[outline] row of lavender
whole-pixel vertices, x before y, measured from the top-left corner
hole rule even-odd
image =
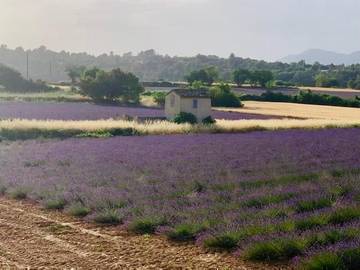
[[[133,117],[164,117],[164,110],[151,108],[139,107],[126,107],[98,105],[87,103],[46,103],[42,102],[38,103],[30,102],[4,102],[0,104],[0,119],[26,119],[49,120],[95,120],[115,118],[120,118],[125,115]],[[280,117],[254,114],[216,111],[214,109],[213,113],[213,117],[217,119],[235,120],[248,119],[275,119]]]
[[[328,251],[335,252],[352,247],[359,247],[360,190],[358,170],[360,162],[360,129],[334,129],[333,130],[303,131],[256,132],[247,134],[189,135],[133,137],[119,137],[107,139],[71,139],[63,141],[35,141],[4,143],[0,145],[1,182],[8,193],[17,198],[31,197],[42,202],[47,208],[64,209],[70,213],[103,223],[122,223],[133,231],[145,233],[166,232],[173,240],[194,240],[209,247],[233,250],[236,254],[255,260],[284,260],[301,261],[305,257]]]

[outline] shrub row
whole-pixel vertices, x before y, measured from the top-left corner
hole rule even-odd
[[[197,119],[195,115],[191,113],[185,112],[181,112],[177,115],[176,115],[173,121],[178,124],[188,123],[191,124],[195,124],[197,123]],[[202,120],[202,124],[206,125],[210,125],[216,123],[216,122],[210,115]]]
[[[43,138],[47,139],[56,138],[60,138],[64,139],[66,138],[77,137],[81,138],[85,137],[94,138],[99,138],[117,136],[135,136],[140,134],[136,129],[132,128],[118,128],[106,130],[101,130],[90,132],[85,132],[81,130],[71,129],[67,130],[41,129],[40,128],[18,129],[2,128],[0,132],[0,139],[13,140],[25,140]]]
[[[278,92],[267,91],[259,96],[255,95],[244,95],[239,98],[243,101],[256,101],[279,102],[285,102],[306,104],[323,105],[337,106],[346,107],[353,107],[360,108],[360,99],[349,100],[340,98],[340,97],[323,94],[317,94],[310,91],[302,91],[298,94],[293,96],[288,95]]]
[[[278,224],[273,224],[257,226],[250,226],[244,230],[236,232],[228,232],[206,239],[204,244],[208,247],[217,249],[230,250],[237,248],[239,241],[245,240],[251,236],[298,230],[299,232],[317,227],[328,225],[341,225],[354,220],[360,218],[360,209],[356,207],[350,207],[340,208],[331,213],[312,216],[304,220],[298,221],[288,221]],[[310,247],[318,245],[324,246],[329,244],[333,244],[342,240],[357,237],[359,231],[345,231],[336,230],[310,236],[305,239],[285,239],[269,241],[261,243],[255,243],[245,250],[245,257],[251,260],[272,261],[287,260],[302,254]],[[89,209],[79,202],[68,205],[66,201],[61,198],[53,198],[51,199],[43,199],[43,204],[47,209],[56,210],[64,210],[73,216],[82,217],[87,216],[93,210],[92,220],[100,224],[111,225],[115,225],[123,223],[124,217],[118,209],[126,207],[127,202],[121,201],[112,202],[106,201],[100,206],[95,209]],[[325,207],[331,206],[335,199],[340,196],[347,194],[348,190],[346,186],[332,189],[324,199],[313,200],[308,202],[307,204],[302,201],[298,202],[292,209],[299,213],[316,210]],[[203,224],[181,224],[174,227],[168,234],[169,239],[176,241],[195,241],[198,235],[209,227]],[[155,217],[141,217],[132,221],[128,228],[132,232],[140,234],[153,234],[157,230],[159,226],[169,225],[163,218]],[[244,202],[244,206],[260,208],[272,203],[278,203],[292,197],[292,194],[269,195]],[[302,176],[282,177],[278,179],[278,183],[300,182],[319,178],[318,174],[310,174]],[[24,199],[28,197],[29,191],[25,188],[10,189],[8,194],[17,199]],[[208,188],[200,183],[196,183],[190,189],[200,193]],[[332,173],[335,175],[343,175],[341,171]],[[6,189],[0,187],[1,193],[5,193]]]
[[[205,245],[210,248],[223,249],[230,250],[236,248],[240,240],[255,235],[261,235],[278,232],[290,232],[295,230],[300,231],[304,231],[312,229],[317,227],[321,227],[329,224],[334,225],[340,225],[354,220],[360,218],[360,209],[348,207],[339,209],[332,213],[328,215],[316,215],[303,220],[295,221],[297,222],[290,221],[286,221],[282,223],[276,225],[262,226],[255,226],[249,227],[245,230],[218,235],[205,240]],[[276,246],[282,244],[277,242],[272,244]],[[316,242],[312,239],[307,242]],[[319,238],[317,242],[321,242]]]
[[[358,236],[359,230],[351,229],[346,230],[333,230],[326,232],[314,234],[304,238],[292,239],[283,239],[257,243],[251,246],[245,250],[244,255],[248,260],[257,261],[284,261],[289,260],[297,256],[301,255],[308,249],[315,246],[326,246],[330,244],[334,244],[341,241],[354,239]],[[326,268],[318,268],[321,269],[328,269]]]
[[[319,270],[323,269],[330,270],[358,270],[360,267],[360,248],[356,248],[352,249],[347,249],[347,250],[335,253],[329,252],[322,253],[311,258],[303,264],[303,269],[308,270]]]
[[[334,225],[341,225],[347,222],[360,218],[360,209],[355,207],[347,207],[343,208],[340,208],[329,214],[319,215],[312,216],[306,219],[296,221],[294,225],[296,230],[305,231],[313,228],[318,227],[324,226],[329,224]]]

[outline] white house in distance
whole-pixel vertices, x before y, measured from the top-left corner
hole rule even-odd
[[[198,122],[200,122],[207,117],[211,115],[212,110],[211,107],[211,99],[208,90],[204,89],[200,89],[196,90],[192,89],[174,89],[167,94],[165,102],[165,115],[168,120],[173,120],[178,113],[182,112],[191,113],[196,116]]]

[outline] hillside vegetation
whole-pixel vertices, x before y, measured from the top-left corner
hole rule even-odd
[[[26,66],[24,62],[27,53],[29,53],[31,63],[30,78],[51,81],[69,80],[66,71],[70,66],[83,66],[88,68],[96,66],[101,69],[109,70],[117,68],[121,68],[124,71],[133,73],[143,81],[156,81],[160,80],[173,81],[181,81],[193,71],[211,67],[215,68],[219,73],[219,79],[229,81],[233,80],[233,72],[239,69],[254,71],[272,71],[274,74],[274,79],[278,81],[302,86],[349,87],[360,88],[360,65],[353,65],[349,66],[339,65],[322,65],[318,63],[310,65],[302,61],[297,63],[289,64],[278,62],[269,63],[268,62],[238,57],[232,54],[227,58],[223,58],[212,55],[198,55],[191,57],[182,57],[163,55],[159,55],[153,50],[144,51],[134,56],[131,52],[123,55],[107,54],[95,56],[84,53],[56,52],[49,50],[43,46],[37,49],[26,51],[22,48],[10,49],[3,45],[0,48],[0,62],[18,70],[24,75],[26,74]],[[49,63],[52,63],[53,73],[49,74]]]
[[[34,82],[33,81],[24,79],[21,74],[17,71],[6,66],[0,63],[0,85],[2,90],[10,90],[13,92],[41,92],[53,90],[45,84],[46,83],[40,81]]]

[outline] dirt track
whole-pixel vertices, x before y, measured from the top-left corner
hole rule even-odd
[[[193,245],[175,245],[160,237],[133,236],[117,228],[99,228],[92,224],[78,221],[59,213],[42,210],[31,204],[18,202],[1,198],[0,203],[0,269],[225,269],[271,269],[265,266],[254,266],[243,263],[234,257],[226,254],[207,253],[200,248]]]

